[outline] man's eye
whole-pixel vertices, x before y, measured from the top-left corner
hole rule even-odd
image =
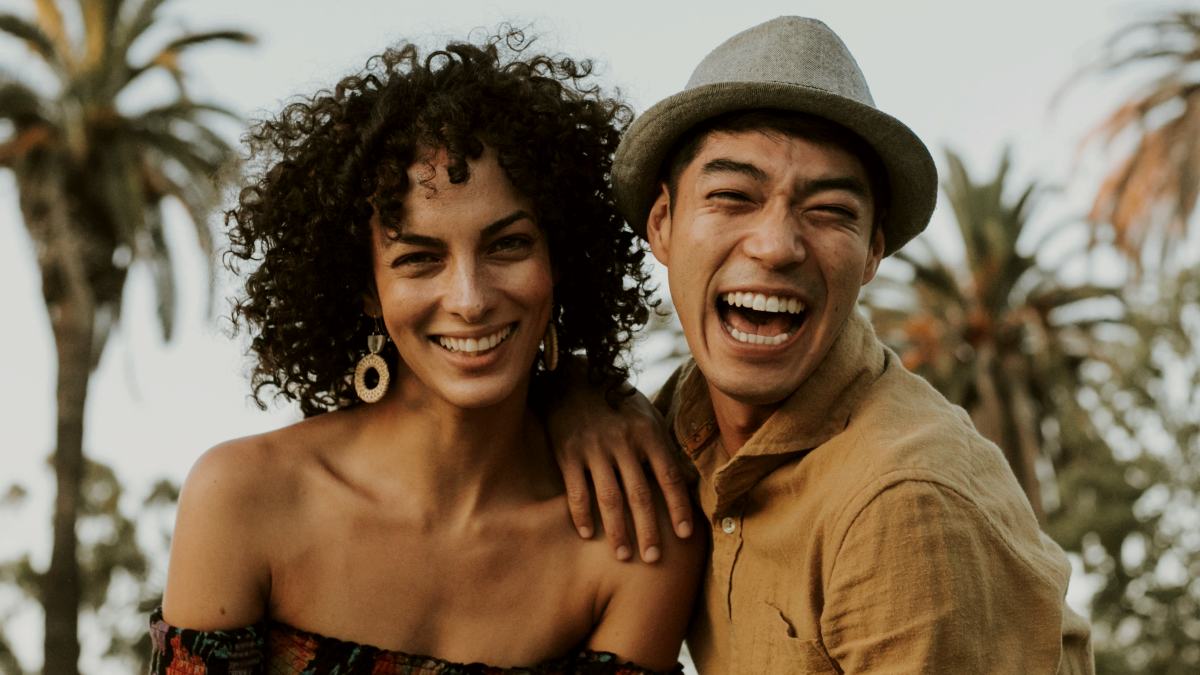
[[[733,201],[742,202],[749,201],[749,197],[742,193],[730,190],[719,190],[713,192],[708,195],[709,199],[714,199],[728,201]]]
[[[819,213],[846,219],[857,219],[857,212],[846,207],[834,205],[828,205],[819,207],[813,209]]]

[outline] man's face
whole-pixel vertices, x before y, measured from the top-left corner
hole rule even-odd
[[[694,160],[680,174],[673,204],[665,186],[651,211],[646,230],[653,253],[668,269],[670,291],[692,355],[712,388],[741,404],[769,407],[782,402],[806,380],[825,356],[853,310],[861,286],[873,278],[884,248],[882,232],[872,233],[874,206],[865,169],[856,157],[835,146],[793,137],[751,131],[711,133],[703,140]]]

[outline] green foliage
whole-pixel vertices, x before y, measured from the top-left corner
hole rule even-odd
[[[177,485],[164,478],[154,484],[141,500],[131,500],[112,467],[96,462],[88,462],[84,480],[84,505],[78,527],[81,541],[80,558],[83,583],[83,612],[97,622],[109,641],[105,651],[106,656],[128,665],[132,672],[147,672],[150,650],[144,620],[132,632],[128,628],[130,616],[147,617],[150,609],[160,602],[160,580],[150,578],[150,556],[164,557],[170,540],[164,532],[153,538],[148,531],[156,518],[174,509],[180,491]],[[38,600],[43,573],[34,568],[27,554],[0,563],[0,585],[20,588],[27,600]],[[0,607],[0,673],[24,673],[5,637],[3,628],[19,604],[12,607]],[[0,507],[18,511],[26,505],[22,502],[7,502]],[[6,488],[10,494],[24,493],[25,489],[17,484]]]
[[[82,259],[81,277],[90,284],[98,319],[94,342],[101,350],[113,325],[120,318],[123,284],[130,263],[144,263],[153,275],[162,334],[169,340],[175,317],[175,268],[162,229],[161,210],[165,199],[176,199],[189,213],[201,250],[213,261],[214,237],[207,215],[219,199],[219,184],[236,161],[235,151],[211,126],[221,118],[237,120],[237,115],[217,105],[194,100],[188,95],[181,57],[200,46],[222,43],[249,44],[255,40],[247,33],[235,29],[185,33],[168,40],[145,60],[130,60],[130,50],[156,20],[162,1],[87,0],[79,3],[84,35],[70,36],[56,1],[40,0],[36,20],[0,12],[0,32],[25,42],[51,69],[55,94],[44,99],[28,79],[29,67],[0,73],[0,121],[11,122],[13,131],[9,138],[0,138],[0,167],[15,171],[27,227],[43,255],[43,272],[67,245]],[[127,110],[118,105],[118,97],[138,83],[141,75],[157,71],[168,73],[177,86],[175,99],[144,110]],[[70,208],[56,214],[51,205],[65,199]]]
[[[144,265],[153,279],[163,339],[170,339],[176,318],[175,262],[164,232],[163,209],[169,200],[184,205],[201,249],[215,265],[209,212],[217,203],[224,170],[236,163],[236,153],[212,125],[234,115],[214,104],[194,101],[187,91],[182,56],[201,45],[253,42],[250,35],[234,29],[177,34],[151,51],[150,59],[135,58],[138,45],[157,21],[163,0],[82,0],[67,5],[56,0],[37,0],[35,19],[0,11],[0,37],[22,41],[46,66],[39,70],[22,61],[17,68],[0,70],[0,169],[14,172],[23,220],[36,251],[42,291],[56,345],[58,387],[57,434],[53,466],[58,475],[50,567],[39,576],[27,569],[14,572],[41,585],[34,597],[45,609],[44,669],[65,675],[76,671],[79,651],[77,620],[79,610],[100,608],[119,574],[144,577],[145,559],[135,545],[133,521],[116,517],[121,488],[111,474],[87,464],[83,450],[87,382],[122,314],[125,285],[131,265]],[[164,71],[174,83],[174,96],[166,103],[138,110],[120,103],[140,98],[131,91],[149,81],[141,75]],[[100,535],[80,548],[77,536],[99,528]],[[78,12],[71,22],[61,10]]]
[[[1052,527],[1051,533],[1060,541],[1082,552],[1086,570],[1101,580],[1093,604],[1093,621],[1097,629],[1097,668],[1104,673],[1193,673],[1200,669],[1200,582],[1200,504],[1200,269],[1183,269],[1177,274],[1132,286],[1128,293],[1130,310],[1126,348],[1109,352],[1091,368],[1081,394],[1116,454],[1079,460],[1059,469],[1063,493],[1074,495]],[[1111,507],[1115,503],[1134,505],[1128,511]]]
[[[1069,281],[1022,250],[1040,251],[1041,245],[1026,246],[1029,217],[1038,192],[1031,185],[1012,190],[1006,185],[1007,157],[991,180],[975,182],[951,153],[945,189],[956,216],[966,255],[961,267],[945,262],[918,238],[913,251],[898,254],[908,276],[886,280],[865,295],[881,335],[901,354],[907,364],[972,413],[981,430],[1003,448],[1021,478],[1022,444],[1027,442],[1055,479],[1030,493],[1045,500],[1045,528],[1065,549],[1079,553],[1089,579],[1097,585],[1091,608],[1098,673],[1192,673],[1200,669],[1200,576],[1200,304],[1200,270],[1187,269],[1172,278],[1160,278],[1127,287],[1095,285],[1086,278]],[[1095,255],[1087,247],[1071,255]]]
[[[1031,214],[1041,194],[1034,183],[1013,188],[1009,180],[1010,161],[1005,152],[993,177],[976,182],[957,155],[948,151],[944,192],[953,210],[965,255],[962,265],[949,264],[924,236],[894,256],[902,264],[899,273],[883,276],[867,288],[864,299],[881,338],[897,350],[906,366],[927,378],[949,398],[967,409],[981,432],[1002,447],[1038,516],[1044,519],[1043,501],[1055,499],[1054,485],[1043,485],[1039,478],[1049,460],[1091,453],[1101,439],[1076,399],[1082,364],[1106,342],[1106,330],[1124,320],[1124,305],[1118,288],[1103,285],[1063,281],[1054,269],[1044,268],[1030,252],[1042,248],[1028,243],[1036,233],[1030,226]],[[1070,433],[1047,436],[1047,420],[1053,418],[1067,423]]]

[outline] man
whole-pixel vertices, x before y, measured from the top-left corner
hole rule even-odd
[[[967,415],[902,366],[855,309],[860,288],[874,277],[879,262],[925,228],[935,202],[937,174],[926,147],[905,125],[875,108],[863,76],[843,42],[816,20],[785,16],[739,33],[703,59],[684,91],[659,102],[634,122],[617,152],[614,173],[619,207],[667,269],[671,294],[693,358],[672,376],[656,399],[674,441],[699,478],[699,501],[711,532],[711,565],[687,643],[701,673],[883,672],[996,673],[1093,672],[1087,624],[1063,604],[1070,568],[1063,551],[1039,530],[1034,514],[998,448],[977,433]],[[582,469],[590,469],[604,510],[613,508],[615,463],[631,502],[644,559],[657,558],[643,480],[628,460],[591,449],[565,456],[563,469],[576,523],[589,535],[590,519]],[[678,534],[691,526],[670,465],[653,452],[648,458],[664,486]],[[619,519],[604,519],[614,542],[625,536]]]

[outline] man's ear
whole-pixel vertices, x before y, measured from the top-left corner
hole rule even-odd
[[[646,228],[647,240],[653,254],[658,261],[664,265],[668,265],[670,241],[672,226],[672,213],[669,190],[664,182],[660,186],[660,192],[653,204],[647,218]]]
[[[862,284],[865,285],[871,281],[875,276],[882,258],[885,245],[885,239],[882,225],[875,228],[869,247],[867,260],[864,269]]]

